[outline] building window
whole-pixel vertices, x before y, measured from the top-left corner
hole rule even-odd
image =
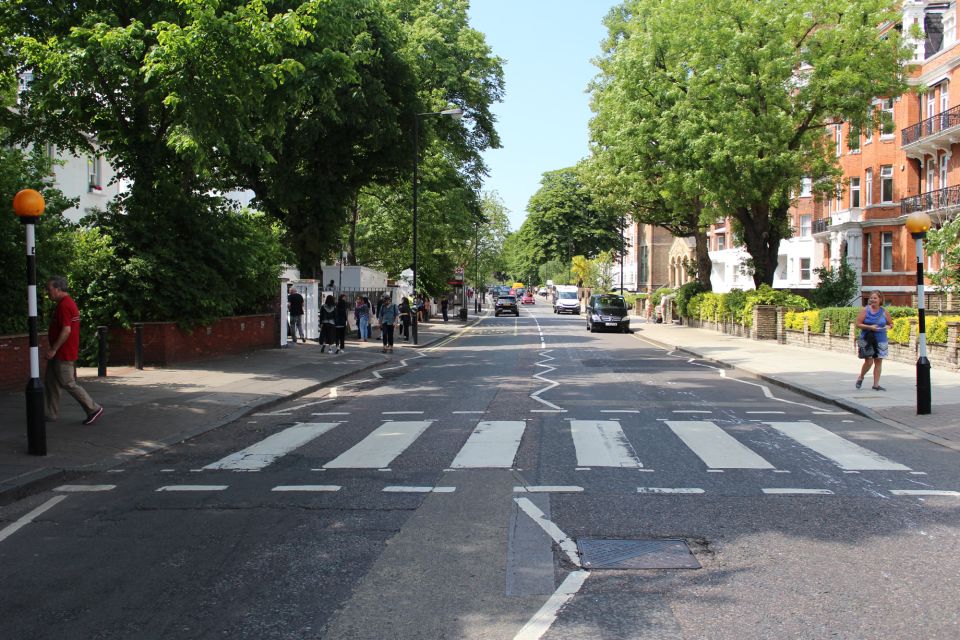
[[[942,50],[944,38],[943,14],[939,12],[927,12],[924,18],[923,31],[925,35],[925,58],[929,58]]]
[[[894,109],[894,98],[887,98],[881,101],[881,136],[886,137],[893,136],[895,132]]]
[[[838,124],[835,127],[835,153],[838,158],[842,155],[842,125]]]
[[[720,251],[725,250],[725,234],[717,234],[717,250]]]
[[[947,187],[948,165],[949,156],[947,154],[943,154],[940,158],[939,177],[940,188],[942,189]]]
[[[858,208],[861,206],[860,195],[860,177],[854,177],[850,179],[850,208]]]
[[[893,167],[888,165],[881,167],[880,177],[881,181],[881,203],[893,203]]]
[[[88,184],[89,191],[98,191],[102,190],[101,159],[99,156],[90,156],[87,160]]]
[[[872,244],[872,235],[868,233],[865,236],[865,272],[872,272],[871,264]]]
[[[927,159],[926,164],[926,191],[932,191],[936,189],[935,180],[935,161],[932,159]]]
[[[812,178],[802,178],[801,184],[801,188],[800,197],[810,197],[812,194]]]
[[[872,169],[867,169],[865,173],[865,203],[867,207],[873,204],[873,195],[872,191],[873,187],[873,176]]]
[[[811,278],[811,258],[800,258],[800,281],[809,281]]]
[[[648,255],[649,246],[643,245],[639,247],[639,284],[646,284],[649,278]]]
[[[881,271],[893,271],[893,232],[881,232]]]
[[[868,110],[867,119],[865,124],[864,137],[864,143],[868,144],[872,143],[873,133],[873,126],[874,108],[872,107]]]
[[[860,141],[861,129],[851,124],[848,134],[848,148],[851,153],[855,153],[859,152],[860,146]]]
[[[812,225],[812,215],[807,214],[800,216],[800,237],[808,237],[811,235]]]

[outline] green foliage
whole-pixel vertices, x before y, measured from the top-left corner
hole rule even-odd
[[[740,323],[748,327],[752,326],[753,314],[753,308],[757,305],[772,305],[803,309],[809,309],[810,303],[803,297],[784,291],[774,289],[767,285],[761,285],[758,289],[745,292],[745,296],[738,309],[731,305],[729,309],[733,318],[738,318]]]
[[[925,318],[926,341],[931,344],[947,344],[948,332],[947,322],[960,322],[960,316],[935,316]]]
[[[815,269],[815,272],[819,278],[819,284],[811,293],[811,301],[818,307],[832,307],[848,304],[857,297],[860,285],[856,272],[849,265],[845,258],[836,270],[828,267]]]
[[[820,310],[820,315],[823,321],[829,320],[831,324],[831,334],[838,336],[848,336],[850,324],[855,322],[861,310],[861,307],[828,307]]]
[[[554,285],[567,284],[571,284],[572,280],[572,276],[569,264],[559,260],[550,260],[540,265],[538,272],[541,282],[545,284],[548,280],[553,281]]]
[[[654,291],[651,295],[651,304],[655,306],[659,305],[661,301],[663,296],[673,293],[674,290],[665,286]]]
[[[933,273],[928,274],[932,282],[945,292],[951,292],[955,295],[960,294],[960,215],[942,225],[941,229],[928,233],[927,250],[929,254],[939,254],[941,259],[941,268]]]
[[[696,281],[692,281],[680,286],[676,291],[675,302],[677,307],[678,313],[681,317],[685,317],[689,315],[688,306],[691,299],[699,293],[703,292],[702,285]]]
[[[911,326],[916,322],[914,318],[906,317],[893,318],[893,327],[887,331],[888,341],[891,343],[908,345],[911,331]]]
[[[786,329],[802,331],[805,320],[810,331],[816,333],[822,332],[823,323],[819,309],[805,311],[793,310],[786,311],[784,315],[784,325]]]

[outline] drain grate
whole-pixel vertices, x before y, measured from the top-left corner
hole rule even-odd
[[[599,539],[586,538],[576,541],[584,568],[592,569],[699,569],[701,566],[683,539],[649,539],[645,540]]]

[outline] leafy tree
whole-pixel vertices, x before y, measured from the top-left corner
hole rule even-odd
[[[819,278],[819,285],[811,291],[810,299],[819,308],[848,306],[858,296],[860,285],[856,272],[844,259],[835,270],[829,267],[817,268],[815,272]]]
[[[960,291],[960,217],[954,217],[939,229],[929,233],[927,241],[927,251],[932,254],[939,254],[942,262],[940,269],[929,274],[931,281],[943,290],[951,292],[955,295]]]
[[[662,186],[666,193],[663,198],[670,211],[687,183],[693,202],[716,214],[731,217],[735,235],[751,256],[755,286],[772,283],[780,240],[789,237],[790,193],[806,175],[816,182],[834,182],[838,174],[823,131],[823,125],[847,120],[857,126],[879,126],[879,114],[867,122],[873,98],[899,94],[904,87],[900,66],[909,56],[898,30],[881,28],[896,23],[898,3],[888,0],[847,0],[833,3],[820,0],[720,0],[706,4],[693,0],[628,0],[610,13],[611,49],[616,52],[600,81],[601,92],[611,85],[623,92],[631,77],[644,100],[627,100],[617,107],[631,114],[629,118],[609,118],[611,130],[600,142],[616,151],[623,146],[609,136],[634,136],[662,147],[666,169],[658,169],[639,193],[649,195]],[[684,173],[678,174],[668,166],[677,159]],[[631,75],[622,79],[625,68]]]

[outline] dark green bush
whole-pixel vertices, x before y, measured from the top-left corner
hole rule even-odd
[[[695,295],[705,291],[698,281],[691,281],[679,287],[676,291],[675,301],[679,317],[684,317],[688,316],[688,304]]]

